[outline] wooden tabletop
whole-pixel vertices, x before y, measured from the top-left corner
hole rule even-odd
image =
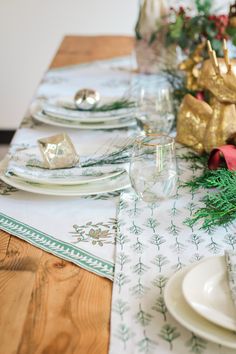
[[[91,273],[67,261],[62,260],[0,230],[0,354],[103,354],[108,353],[110,310],[112,287],[112,283],[108,280]],[[97,37],[79,36],[66,36],[63,41],[50,67],[58,67],[129,54],[133,47],[133,38],[127,37],[101,36]]]

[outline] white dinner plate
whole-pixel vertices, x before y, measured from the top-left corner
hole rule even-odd
[[[61,186],[42,184],[25,181],[12,177],[11,178],[6,176],[2,173],[0,176],[0,179],[9,185],[23,191],[35,193],[44,195],[65,196],[86,196],[91,195],[108,193],[121,190],[130,187],[130,181],[127,172],[125,172],[117,176],[107,179],[106,180],[77,185],[66,185],[68,186],[60,185]]]
[[[51,185],[58,185],[62,186],[77,185],[84,184],[93,183],[96,181],[100,181],[112,178],[124,173],[124,169],[121,169],[116,171],[104,173],[100,175],[96,176],[97,175],[87,175],[89,176],[84,175],[76,176],[77,175],[72,176],[58,177],[52,178],[48,178],[41,176],[39,177],[28,174],[27,175],[27,176],[22,173],[19,173],[16,175],[9,176],[9,178],[13,178],[19,180],[27,182],[31,182],[35,183]]]
[[[60,119],[67,120],[71,122],[82,123],[95,123],[112,121],[127,118],[131,118],[135,116],[136,109],[132,108],[126,108],[109,111],[104,112],[82,111],[76,110],[73,102],[67,105],[71,108],[64,108],[60,102],[60,100],[50,100],[42,104],[42,111],[44,111],[46,115]],[[68,101],[63,101],[66,102]]]
[[[236,349],[236,333],[216,325],[201,316],[189,306],[184,297],[182,291],[182,286],[183,280],[185,276],[192,268],[192,266],[186,267],[180,271],[176,272],[169,280],[166,285],[164,295],[166,305],[171,315],[182,325],[186,328],[200,337],[215,343],[231,348]]]
[[[64,120],[60,118],[51,117],[42,112],[42,110],[39,110],[32,113],[33,118],[43,123],[50,125],[57,126],[65,128],[82,129],[96,130],[101,129],[115,129],[131,127],[136,126],[136,122],[135,118],[127,118],[120,120],[115,120],[111,122],[92,123],[88,124],[84,123],[77,123],[73,121],[65,120]]]
[[[192,308],[202,316],[216,324],[231,330],[236,331],[236,309],[231,296],[227,278],[227,270],[224,256],[213,257],[207,258],[198,264],[191,270],[186,275],[183,282],[183,294],[185,299]]]

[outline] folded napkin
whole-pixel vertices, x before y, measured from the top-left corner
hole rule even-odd
[[[122,107],[122,103],[120,106],[119,102],[122,102],[122,99],[103,99],[99,104],[96,111],[91,110],[89,111],[82,111],[78,110],[75,106],[72,98],[62,98],[55,100],[50,100],[46,102],[42,105],[42,110],[50,116],[66,119],[74,120],[83,119],[95,118],[99,119],[103,118],[114,117],[118,119],[124,118],[130,116],[134,113],[136,108],[130,103],[127,100],[127,107]],[[98,110],[100,106],[101,110]]]
[[[83,167],[79,164],[71,168],[64,168],[49,170],[51,169],[44,168],[44,166],[41,155],[39,150],[36,146],[35,148],[23,149],[17,152],[13,155],[10,158],[4,172],[6,176],[11,177],[17,177],[40,183],[57,183],[68,184],[85,181],[89,178],[90,182],[93,178],[110,176],[110,175],[122,173],[124,170],[124,168],[115,166],[108,165],[85,167]],[[81,157],[81,161],[87,161],[89,158]]]
[[[231,295],[236,307],[236,252],[230,251],[225,251],[225,257],[227,269],[229,285],[231,291]]]

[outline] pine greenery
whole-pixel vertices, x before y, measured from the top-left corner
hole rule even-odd
[[[121,109],[135,108],[136,107],[136,103],[134,101],[130,101],[130,100],[126,98],[121,98],[123,99],[118,100],[105,104],[98,106],[93,107],[91,110],[91,111],[96,112],[104,112]]]
[[[215,226],[224,226],[230,224],[236,217],[236,171],[231,171],[224,169],[220,169],[216,170],[205,170],[202,175],[184,184],[192,189],[190,190],[196,190],[200,188],[208,189],[207,193],[202,200],[204,206],[200,208],[194,213],[192,217],[186,220],[186,224],[191,227],[200,220],[203,219],[202,229],[208,230]]]

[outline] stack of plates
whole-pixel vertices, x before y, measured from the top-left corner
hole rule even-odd
[[[178,322],[191,331],[203,338],[230,348],[236,349],[236,309],[232,300],[227,279],[227,273],[225,257],[209,257],[198,263],[185,268],[172,276],[166,285],[164,297],[167,308],[172,315]]]
[[[32,116],[38,121],[51,125],[69,128],[84,129],[111,129],[131,127],[136,125],[135,114],[135,108],[125,108],[107,111],[103,112],[99,111],[82,111],[76,110],[72,98],[66,96],[65,98],[55,99],[39,104],[33,105],[31,111]],[[113,99],[105,99],[100,103],[103,104],[108,103],[115,100]]]
[[[45,169],[28,165],[25,161],[34,161],[34,158],[29,159],[29,158],[37,155],[37,148],[30,148],[19,151],[11,158],[6,157],[0,164],[0,179],[9,185],[24,191],[47,195],[64,196],[83,196],[113,192],[127,188],[130,186],[130,181],[127,173],[125,169],[112,166],[106,166],[86,168],[77,167],[54,170]]]

